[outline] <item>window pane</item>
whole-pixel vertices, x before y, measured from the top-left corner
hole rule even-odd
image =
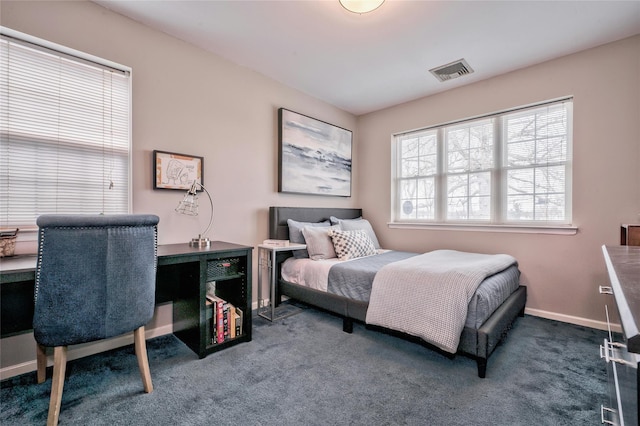
[[[507,216],[509,220],[515,220],[530,221],[534,219],[533,206],[533,201],[534,197],[531,195],[509,195],[507,198]]]
[[[568,117],[566,105],[562,103],[508,115],[505,119],[505,133],[508,137],[506,149],[506,166],[513,168],[507,172],[507,219],[523,221],[564,221],[566,217],[566,175],[568,156]],[[515,194],[528,195],[527,197],[516,197]]]
[[[452,220],[462,220],[466,219],[477,220],[486,220],[490,219],[491,191],[491,176],[490,172],[483,172],[458,175],[447,176],[447,196],[448,200],[447,209],[447,219]]]
[[[401,146],[401,152],[402,158],[417,157],[418,155],[418,138],[407,138],[402,141]]]
[[[448,151],[447,166],[447,172],[454,173],[461,172],[469,170],[469,160],[468,156],[469,154],[468,150],[458,151]]]
[[[447,129],[446,134],[447,167],[446,172],[451,173],[455,173],[474,170],[485,170],[493,167],[493,147],[494,143],[493,136],[493,120],[483,120],[478,122],[474,122],[460,126],[458,126]]]
[[[400,153],[401,157],[400,162],[401,177],[411,177],[428,176],[436,174],[437,170],[437,140],[435,132],[431,132],[408,137],[402,138]]]
[[[544,167],[536,168],[535,175],[536,189],[536,193],[557,193],[561,194],[564,193],[565,187],[565,171],[563,166],[554,166],[552,167]]]
[[[418,176],[418,166],[419,162],[417,157],[412,158],[406,158],[402,163],[402,172],[401,177],[414,177]]]
[[[553,221],[565,219],[565,166],[553,166],[551,167],[541,167],[518,170],[509,170],[507,179],[509,195],[507,204],[508,218],[512,220]],[[522,195],[527,197],[519,197],[518,194]]]
[[[470,207],[469,214],[469,219],[482,221],[490,219],[490,197],[486,196],[484,197],[470,197],[469,206]]]
[[[405,180],[401,182],[401,201],[400,205],[401,209],[400,214],[402,219],[406,220],[411,219],[433,220],[435,216],[435,212],[434,208],[435,202],[435,190],[433,178],[423,178],[416,180]]]
[[[533,194],[534,182],[534,169],[530,168],[531,169],[523,169],[509,170],[507,176],[507,181],[508,195],[525,194]]]
[[[509,115],[505,119],[505,126],[507,138],[507,166],[517,166],[535,164],[547,164],[551,162],[561,162],[567,160],[567,109],[561,104]]]
[[[559,137],[552,137],[541,141],[538,145],[538,150],[536,154],[535,161],[538,164],[553,163],[566,161],[567,145],[566,136]]]

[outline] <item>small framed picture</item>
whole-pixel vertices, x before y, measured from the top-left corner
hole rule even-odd
[[[154,173],[153,186],[154,189],[165,189],[188,190],[195,180],[202,185],[203,181],[203,157],[153,150]]]

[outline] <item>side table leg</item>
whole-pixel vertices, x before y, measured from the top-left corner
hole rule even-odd
[[[275,284],[276,274],[275,266],[276,262],[276,251],[272,249],[271,254],[271,259],[269,264],[270,280],[269,278],[270,294],[271,318],[272,322],[275,318],[275,290],[276,282]]]

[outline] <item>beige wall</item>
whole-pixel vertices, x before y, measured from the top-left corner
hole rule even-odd
[[[601,244],[619,244],[619,227],[621,223],[640,223],[640,36],[631,38],[575,54],[398,106],[358,117],[359,144],[357,150],[360,204],[368,218],[373,221],[382,245],[389,248],[422,251],[445,248],[484,252],[504,252],[514,255],[520,262],[524,282],[528,287],[527,309],[530,313],[571,322],[600,326],[597,322],[605,320],[603,304],[604,296],[598,296],[598,286],[608,283],[601,248]],[[390,178],[391,134],[556,98],[574,95],[573,168],[573,222],[580,228],[575,236],[483,232],[391,229],[386,225],[390,218]]]
[[[152,190],[152,151],[156,149],[204,156],[205,183],[215,197],[217,211],[211,238],[255,246],[267,237],[267,209],[270,205],[361,207],[373,224],[384,247],[415,251],[443,248],[514,254],[519,260],[529,292],[528,308],[531,313],[596,326],[604,319],[601,297],[596,296],[597,286],[607,281],[599,245],[617,243],[619,223],[640,221],[640,138],[640,36],[560,59],[357,118],[350,114],[237,65],[88,2],[0,2],[0,25],[133,67],[133,212],[150,212],[160,215],[159,243],[186,242],[206,225],[207,217],[195,219],[179,216],[173,210],[182,195],[178,192]],[[574,221],[579,227],[578,235],[570,236],[389,229],[386,225],[390,218],[390,134],[567,95],[574,95]],[[353,193],[351,198],[317,197],[277,193],[277,109],[282,106],[355,131]],[[31,335],[2,340],[0,358],[3,375],[34,369]],[[152,324],[161,334],[171,320],[166,308]]]
[[[357,194],[349,198],[290,195],[277,193],[277,109],[283,107],[355,131],[356,117],[337,108],[193,46],[141,25],[90,2],[25,1],[15,2],[1,0],[0,5],[0,25],[132,67],[133,71],[133,213],[153,213],[160,216],[159,244],[187,242],[205,228],[208,221],[207,214],[194,218],[178,215],[173,211],[183,194],[177,191],[152,190],[152,153],[154,149],[204,156],[205,184],[215,198],[215,218],[210,238],[254,246],[267,238],[268,207],[279,205],[356,207],[359,201]],[[22,364],[21,369],[32,369],[35,354],[31,334],[2,340],[0,368]],[[171,309],[159,308],[156,318],[149,328],[164,332],[171,321]],[[16,251],[35,250],[34,242],[21,244]],[[256,280],[257,253],[254,249],[254,284]],[[357,177],[353,176],[353,188],[357,188]],[[253,296],[255,302],[257,291],[254,287]]]

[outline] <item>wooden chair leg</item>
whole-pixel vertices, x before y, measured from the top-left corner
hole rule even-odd
[[[54,356],[53,377],[48,416],[47,422],[47,426],[56,426],[58,423],[61,405],[61,401],[63,390],[65,377],[67,358],[67,347],[65,346],[54,347]]]
[[[46,351],[46,347],[39,344],[37,344],[36,356],[37,366],[37,383],[43,383],[46,379],[47,358]]]
[[[145,327],[143,326],[134,331],[134,337],[135,351],[142,380],[145,392],[150,394],[153,390],[153,386],[150,373],[146,348]]]

